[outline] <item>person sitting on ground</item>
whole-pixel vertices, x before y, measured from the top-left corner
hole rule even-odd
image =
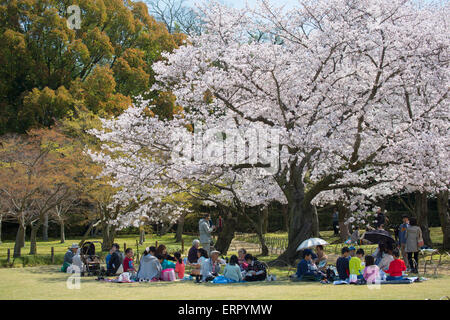
[[[192,243],[192,247],[189,249],[187,261],[191,264],[197,263],[198,257],[197,253],[200,246],[200,242],[198,239],[194,239]]]
[[[238,258],[236,255],[232,255],[227,265],[225,266],[224,271],[224,277],[228,279],[231,282],[241,282],[242,280],[242,273],[240,267],[238,263]]]
[[[117,274],[119,269],[122,264],[123,259],[121,254],[119,250],[120,246],[116,243],[114,243],[110,251],[111,252],[111,257],[108,264],[107,271],[107,275],[111,276]]]
[[[185,269],[185,265],[183,262],[180,252],[176,252],[175,251],[174,256],[176,259],[175,269],[175,273],[178,279],[183,279],[184,277]]]
[[[238,263],[240,267],[241,271],[243,271],[247,270],[248,265],[246,261],[245,262],[245,257],[247,253],[247,251],[243,248],[242,248],[238,250]]]
[[[131,248],[127,248],[125,251],[125,257],[123,261],[123,271],[126,272],[135,272],[134,262],[133,258],[134,256],[133,249]]]
[[[383,258],[385,254],[386,248],[386,246],[384,242],[380,242],[377,248],[372,255],[375,259],[375,264],[378,265],[380,265],[379,264]]]
[[[336,263],[336,267],[338,274],[339,279],[344,281],[348,279],[349,277],[349,249],[348,247],[344,247],[341,251],[342,256],[337,259]]]
[[[349,253],[348,260],[351,261],[349,260],[353,257],[355,257],[356,253],[356,248],[353,246],[351,246],[347,249],[349,249]]]
[[[73,263],[73,258],[77,252],[79,248],[78,244],[74,243],[73,243],[71,247],[69,247],[67,252],[65,253],[64,258],[63,264],[61,268],[62,273],[63,272],[67,272],[67,268]]]
[[[380,269],[375,263],[374,257],[370,255],[366,255],[368,256],[365,256],[365,266],[363,274],[363,278],[365,279],[367,283],[375,283],[380,280],[380,274],[379,276]]]
[[[404,262],[400,257],[400,253],[398,249],[394,249],[393,253],[394,259],[390,264],[388,269],[385,270],[385,273],[390,274],[386,278],[387,281],[395,280],[399,280],[403,279],[403,271],[406,271],[406,266]]]
[[[349,269],[350,277],[352,277],[352,275],[356,275],[356,279],[363,279],[363,276],[364,268],[362,264],[362,260],[364,256],[364,250],[359,248],[356,252],[356,256],[351,258],[349,262]]]
[[[246,274],[244,280],[247,281],[262,281],[266,279],[267,275],[267,273],[266,268],[264,264],[257,260],[258,259],[250,254],[246,254],[245,259],[248,265]]]
[[[162,245],[159,245],[156,251],[156,254],[159,254],[163,256],[165,260],[176,261],[175,257],[174,257],[167,253],[167,249],[165,245],[164,244],[160,244]]]
[[[390,264],[394,259],[393,255],[393,251],[394,249],[392,244],[390,243],[386,243],[385,247],[385,251],[383,255],[382,254],[382,258],[377,265],[381,269],[379,270],[384,270],[388,269]]]
[[[220,252],[216,250],[213,250],[209,259],[207,259],[203,262],[201,266],[201,270],[202,282],[206,282],[211,281],[217,276],[219,275],[220,271],[220,263],[219,258]]]
[[[297,267],[297,271],[295,275],[294,281],[305,281],[310,280],[315,281],[319,281],[326,277],[326,275],[318,270],[315,266],[312,260],[312,251],[307,249],[303,251],[303,259],[299,263]]]
[[[327,261],[328,258],[324,251],[324,249],[322,245],[317,245],[319,246],[316,246],[317,257],[314,261],[314,262],[318,267],[320,271],[326,271]]]
[[[193,268],[191,271],[191,276],[195,277],[196,278],[196,282],[200,282],[201,278],[201,268],[202,264],[205,260],[209,258],[207,251],[203,248],[199,248],[197,252],[198,258],[197,263],[193,264],[192,263]]]
[[[159,279],[161,275],[162,268],[160,263],[155,255],[156,253],[156,249],[153,245],[152,247],[146,248],[140,260],[139,270],[136,277],[140,280],[151,281],[154,279]]]

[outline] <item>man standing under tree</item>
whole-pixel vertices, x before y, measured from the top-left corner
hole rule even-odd
[[[199,224],[199,228],[200,242],[203,248],[208,252],[208,256],[210,255],[211,243],[211,233],[214,229],[214,227],[211,227],[210,222],[210,216],[209,214],[205,214],[204,218],[200,219]]]
[[[338,214],[339,214],[337,210],[333,213],[333,215],[332,219],[333,225],[334,235],[337,236],[339,235],[339,232],[338,227],[339,223]]]

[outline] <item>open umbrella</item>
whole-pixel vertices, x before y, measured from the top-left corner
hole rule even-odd
[[[364,234],[363,239],[367,240],[375,244],[378,244],[382,242],[387,243],[395,243],[395,241],[391,236],[388,231],[382,230],[375,230],[373,231],[369,231]]]
[[[318,245],[328,245],[328,244],[325,240],[318,238],[311,238],[304,241],[298,246],[297,251],[298,251],[309,248],[314,247]]]

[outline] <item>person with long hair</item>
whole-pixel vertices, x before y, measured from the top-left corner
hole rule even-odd
[[[231,282],[238,282],[242,281],[242,273],[238,262],[238,258],[236,255],[232,255],[227,265],[225,266],[224,271],[224,277],[228,279]]]
[[[179,252],[175,252],[174,255],[175,259],[176,257],[175,272],[176,274],[178,279],[183,279],[184,277],[185,269],[185,265],[181,256],[181,253]]]
[[[164,244],[160,244],[157,249],[156,252],[156,254],[159,254],[163,256],[165,260],[176,261],[176,259],[172,256],[167,253],[167,249],[165,245]]]

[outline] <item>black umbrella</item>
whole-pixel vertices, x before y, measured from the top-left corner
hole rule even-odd
[[[382,230],[376,230],[372,231],[369,231],[364,234],[363,239],[367,240],[375,244],[378,244],[382,242],[387,243],[395,243],[395,241],[390,235],[388,231]]]

